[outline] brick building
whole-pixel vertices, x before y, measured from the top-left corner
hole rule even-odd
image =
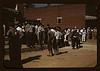
[[[26,19],[35,20],[41,20],[41,21],[44,25],[51,24],[49,25],[54,27],[55,26],[59,26],[64,29],[65,28],[69,27],[70,28],[74,28],[76,26],[79,28],[85,27],[85,4],[65,4],[67,5],[62,5],[52,6],[46,7],[36,8],[28,9],[24,9],[24,16]]]

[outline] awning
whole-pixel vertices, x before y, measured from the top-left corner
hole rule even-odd
[[[96,20],[98,18],[95,16],[90,16],[86,15],[85,18],[85,20]]]

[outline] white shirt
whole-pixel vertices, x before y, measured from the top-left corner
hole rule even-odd
[[[35,28],[35,32],[37,35],[38,30],[38,26],[36,24]]]
[[[50,30],[53,31],[54,33],[57,32],[53,29]]]
[[[72,32],[76,29],[72,29],[71,32]]]
[[[86,35],[86,32],[83,32],[83,35]]]
[[[40,25],[38,28],[38,34],[42,29],[42,27]]]
[[[86,31],[85,29],[82,33],[82,35],[86,35]]]
[[[3,23],[3,28],[5,28],[5,25]]]
[[[62,33],[58,31],[56,32],[55,33],[56,39],[61,39]]]
[[[25,32],[24,27],[23,25],[22,28],[22,32]]]
[[[77,29],[77,32],[79,32],[79,29]]]
[[[93,29],[90,30],[93,32]]]
[[[81,29],[80,31],[82,34],[83,30],[83,29]]]
[[[18,27],[15,29],[19,31],[22,32],[22,28]]]
[[[69,29],[66,31],[66,35],[69,35],[70,33],[70,29]]]
[[[90,28],[87,28],[87,32],[91,31],[90,30]]]

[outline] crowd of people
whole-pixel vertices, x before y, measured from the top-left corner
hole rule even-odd
[[[59,48],[72,45],[73,49],[77,48],[77,50],[80,46],[80,41],[85,42],[88,40],[86,39],[93,39],[91,38],[97,39],[97,30],[96,26],[94,29],[91,29],[89,26],[87,29],[83,28],[79,29],[76,27],[72,28],[74,29],[66,28],[62,30],[61,27],[57,26],[55,27],[51,27],[48,23],[45,28],[44,26],[41,22],[37,23],[33,23],[29,22],[30,23],[22,23],[24,24],[15,23],[15,24],[11,29],[11,24],[9,28],[10,28],[8,32],[7,33],[8,36],[11,36],[8,38],[13,39],[12,36],[13,36],[17,34],[17,31],[21,33],[19,34],[21,39],[20,41],[25,44],[27,45],[27,47],[31,48],[35,48],[34,44],[35,45],[36,44],[41,46],[40,50],[41,49],[42,50],[46,49],[42,46],[45,44],[47,44],[48,45],[49,55],[52,56],[55,54],[55,55],[59,54]],[[69,42],[71,39],[71,45]],[[52,48],[54,50],[54,54],[52,50]],[[12,39],[11,42],[13,42]],[[11,34],[12,32],[12,35]]]
[[[85,42],[89,39],[97,39],[97,30],[96,26],[94,29],[91,29],[89,26],[86,30],[86,28],[77,29],[79,28],[75,27],[72,29],[69,28],[61,29],[62,28],[58,26],[54,27],[51,27],[48,23],[44,28],[44,26],[41,22],[37,23],[33,23],[29,22],[30,23],[25,23],[21,24],[17,22],[18,23],[14,22],[16,23],[13,22],[10,22],[9,29],[7,32],[7,35],[9,39],[9,51],[10,61],[11,59],[12,63],[16,63],[13,61],[17,61],[16,66],[20,66],[18,65],[22,63],[20,63],[21,61],[21,46],[22,44],[26,44],[27,46],[28,47],[32,49],[32,48],[36,48],[35,45],[40,45],[40,48],[42,51],[46,48],[42,45],[48,45],[48,47],[49,55],[47,56],[59,55],[59,48],[68,46],[72,46],[72,49],[76,49],[80,48],[80,41]],[[71,41],[71,43],[68,42]]]

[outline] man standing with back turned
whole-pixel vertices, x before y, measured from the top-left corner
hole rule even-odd
[[[50,26],[48,29],[48,44],[49,56],[53,56],[53,52],[52,51],[54,38],[55,33],[54,32],[50,30]]]

